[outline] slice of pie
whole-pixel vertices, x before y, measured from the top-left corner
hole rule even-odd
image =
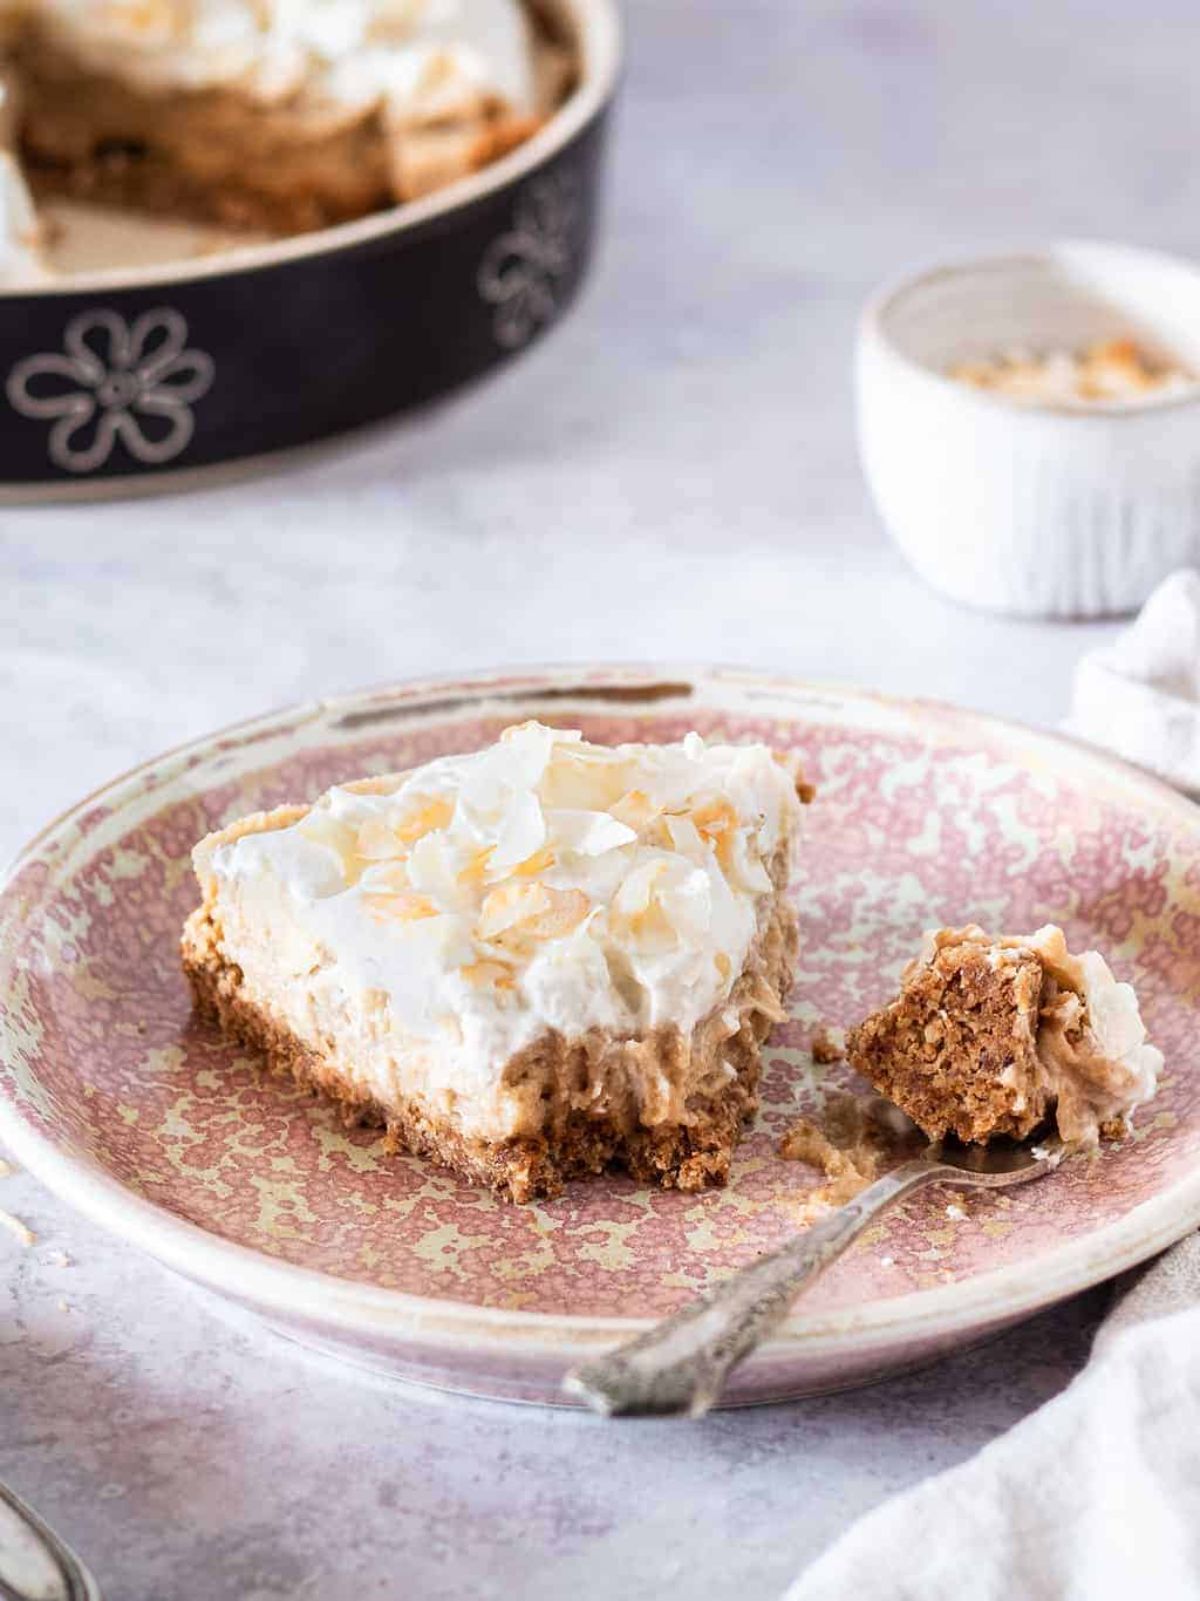
[[[1133,987],[1117,982],[1100,953],[1070,954],[1062,930],[1050,924],[1027,936],[992,936],[974,925],[927,934],[924,950],[905,971],[899,996],[850,1032],[846,1048],[851,1065],[936,1140],[950,1133],[965,1142],[984,1142],[998,1134],[1022,1139],[1052,1119],[1067,1144],[1094,1146],[1102,1135],[1120,1135],[1132,1110],[1154,1094],[1163,1057],[1147,1039]]]
[[[333,1096],[354,1116],[385,1124],[391,1139],[519,1202],[558,1192],[565,1179],[617,1166],[642,1180],[687,1190],[725,1181],[741,1126],[754,1110],[761,1044],[783,1011],[796,943],[796,920],[785,894],[802,799],[810,798],[795,762],[764,747],[709,744],[693,733],[680,744],[605,747],[529,722],[478,753],[441,758],[408,773],[334,787],[313,806],[289,806],[245,818],[201,841],[193,856],[204,902],[185,925],[182,958],[198,1004],[232,1038],[264,1050],[269,1065]]]
[[[515,0],[0,0],[0,62],[10,85],[17,147],[35,195],[67,195],[271,233],[293,233],[348,219],[431,192],[489,163],[532,135],[566,94],[574,74],[574,52],[554,10]]]

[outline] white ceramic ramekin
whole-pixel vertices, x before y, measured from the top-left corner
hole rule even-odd
[[[949,368],[1016,349],[1073,350],[1129,334],[1151,355],[1200,374],[1200,268],[1185,260],[1123,246],[1071,242],[1021,254],[980,259],[923,273],[886,289],[868,304],[861,319],[857,355],[858,427],[863,466],[882,521],[913,566],[930,584],[959,601],[997,611],[1034,616],[1094,616],[1134,610],[1170,571],[1200,559],[1200,384],[1133,403],[1028,406],[946,377]]]

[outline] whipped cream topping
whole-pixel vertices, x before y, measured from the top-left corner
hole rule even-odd
[[[269,103],[302,93],[358,107],[384,102],[394,112],[417,109],[424,115],[447,113],[479,95],[497,96],[518,111],[534,110],[536,97],[534,40],[531,19],[520,0],[0,0],[0,16],[9,21],[29,16],[90,70],[153,90],[231,88]]]
[[[1062,929],[1049,923],[1030,935],[992,937],[977,925],[928,933],[918,963],[927,966],[942,947],[975,941],[992,947],[994,964],[1031,952],[1038,957],[1049,983],[1044,989],[1037,1035],[1037,1052],[1049,1089],[1056,1099],[1055,1117],[1061,1136],[1069,1143],[1094,1144],[1102,1124],[1125,1117],[1155,1094],[1164,1057],[1149,1041],[1133,986],[1117,980],[1100,952],[1088,950],[1077,956],[1070,953]]]
[[[0,68],[0,288],[39,282],[48,275],[42,250],[42,229],[20,165],[16,149],[17,87],[10,73]]]
[[[800,809],[796,768],[764,746],[710,745],[693,733],[680,744],[600,747],[578,735],[527,722],[479,753],[441,758],[407,774],[332,789],[291,824],[204,842],[196,849],[197,874],[217,887],[226,953],[252,978],[266,966],[296,992],[316,986],[361,999],[363,1016],[376,1015],[383,996],[391,1022],[422,1054],[424,1079],[435,1088],[485,1089],[514,1054],[552,1029],[570,1040],[597,1028],[626,1037],[669,1024],[686,1033],[728,998],[758,930],[760,908],[788,859]]]

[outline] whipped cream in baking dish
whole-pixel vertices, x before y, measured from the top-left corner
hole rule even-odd
[[[223,956],[241,968],[246,994],[306,1039],[336,1018],[337,1032],[364,1041],[353,1063],[359,1072],[393,1072],[400,1043],[408,1092],[464,1094],[476,1126],[503,1135],[504,1098],[495,1093],[499,1071],[514,1054],[552,1030],[570,1039],[596,1028],[628,1037],[667,1024],[687,1033],[730,996],[788,861],[800,809],[796,769],[766,747],[708,744],[694,733],[677,745],[600,747],[572,734],[528,722],[479,753],[441,758],[406,775],[332,789],[309,809],[249,820],[239,838],[212,836],[195,851],[196,871],[219,912]]]
[[[265,101],[286,99],[302,91],[357,106],[384,99],[394,105],[419,98],[423,111],[442,99],[452,108],[469,92],[499,95],[516,110],[532,109],[535,101],[535,55],[531,18],[520,0],[0,0],[0,18],[10,21],[31,17],[88,69],[151,89],[231,87]]]
[[[0,68],[0,287],[10,283],[35,283],[45,276],[42,249],[42,229],[20,163],[16,146],[16,110],[18,91],[10,73]]]

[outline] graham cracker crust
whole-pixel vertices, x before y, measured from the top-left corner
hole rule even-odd
[[[756,1111],[762,1045],[782,1010],[791,979],[797,941],[796,915],[781,894],[769,906],[744,970],[728,998],[686,1038],[675,1028],[662,1028],[638,1039],[618,1039],[595,1032],[574,1040],[549,1032],[505,1065],[504,1081],[516,1087],[528,1080],[545,1108],[541,1131],[496,1142],[466,1135],[447,1118],[432,1116],[416,1099],[386,1108],[358,1093],[313,1049],[244,995],[242,970],[222,956],[219,929],[210,906],[197,909],[185,927],[181,954],[198,1013],[239,1043],[261,1053],[264,1067],[336,1102],[346,1123],[384,1127],[389,1146],[430,1159],[518,1204],[558,1194],[568,1180],[619,1169],[640,1182],[688,1191],[725,1185],[740,1132]],[[687,1101],[686,1121],[641,1125],[633,1102],[617,1104],[605,1115],[583,1112],[570,1105],[570,1086],[587,1083],[600,1067],[611,1082],[624,1060],[655,1064],[669,1077],[692,1050],[711,1049],[714,1039],[736,1075],[716,1093]],[[738,1028],[727,1038],[720,1017],[734,1009]]]
[[[988,947],[968,943],[944,946],[929,964],[907,974],[899,997],[849,1032],[846,1051],[851,1066],[906,1113],[933,1140],[952,1134],[966,1143],[983,1142],[1002,1134],[1021,1140],[1044,1122],[1051,1108],[1044,1071],[1038,1053],[1039,1015],[1045,975],[1042,963],[1032,952],[1012,952],[1001,966],[991,961]]]

